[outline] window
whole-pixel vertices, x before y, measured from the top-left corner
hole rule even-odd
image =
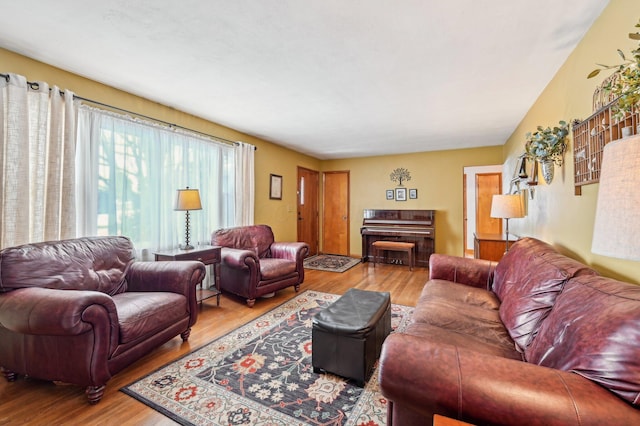
[[[88,144],[88,152],[79,157],[86,160],[80,162],[84,172],[85,201],[89,204],[84,232],[79,235],[124,235],[132,239],[137,249],[143,250],[141,258],[152,258],[151,251],[175,247],[185,240],[185,213],[173,210],[177,188],[199,188],[203,210],[190,213],[191,240],[193,244],[208,244],[211,232],[216,229],[234,225],[235,207],[235,154],[233,146],[213,141],[200,136],[84,106],[80,108],[78,145]]]

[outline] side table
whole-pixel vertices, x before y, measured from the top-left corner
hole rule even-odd
[[[498,262],[503,257],[506,248],[507,238],[505,234],[474,233],[474,258],[484,259]],[[509,237],[509,246],[518,239],[512,233]]]
[[[196,291],[196,300],[202,305],[202,301],[215,296],[217,298],[216,302],[218,307],[220,304],[220,274],[221,252],[221,246],[198,246],[193,249],[186,250],[180,249],[176,249],[158,252],[154,253],[156,261],[181,261],[194,260],[199,261],[207,265],[213,265],[214,283],[215,287],[207,289],[202,288],[202,283]]]

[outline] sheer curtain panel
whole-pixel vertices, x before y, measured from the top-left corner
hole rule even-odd
[[[0,248],[32,242],[70,238],[75,237],[75,160],[77,111],[72,92],[66,90],[64,94],[55,86],[51,88],[44,82],[28,83],[24,76],[10,74],[8,79],[0,79],[0,116],[3,122],[0,126]]]
[[[241,142],[237,142],[235,149],[236,153],[235,157],[236,161],[235,172],[236,170],[236,217],[235,224],[238,226],[254,225],[254,201],[255,189],[254,166],[254,160],[255,146]]]
[[[236,210],[235,193],[235,146],[217,142],[197,134],[174,129],[131,117],[81,105],[79,115],[79,139],[89,143],[78,152],[79,184],[85,188],[78,203],[83,215],[79,223],[82,235],[124,235],[132,239],[141,260],[151,260],[155,250],[174,248],[185,243],[185,212],[173,210],[177,190],[189,187],[200,191],[202,210],[190,212],[191,244],[208,244],[212,230],[235,225]]]

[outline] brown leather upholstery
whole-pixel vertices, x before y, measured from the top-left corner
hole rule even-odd
[[[0,253],[0,364],[8,380],[15,380],[17,374],[86,386],[89,401],[96,404],[101,398],[107,381],[115,374],[153,349],[179,334],[187,341],[192,324],[196,322],[198,309],[195,297],[195,286],[204,279],[205,269],[201,262],[135,262],[131,241],[124,237],[93,237],[31,244],[3,249]]]
[[[384,343],[380,363],[379,379],[382,392],[389,400],[388,425],[431,424],[434,413],[481,425],[640,425],[640,366],[638,362],[640,339],[640,287],[599,276],[588,267],[558,253],[549,245],[529,237],[516,242],[497,266],[479,260],[432,254],[430,261],[430,280],[424,288],[413,315],[413,323],[402,333],[391,334]]]
[[[211,245],[222,246],[221,281],[220,285],[222,290],[245,298],[249,308],[254,305],[256,298],[293,285],[297,292],[304,279],[304,269],[303,262],[309,251],[308,244],[301,242],[275,242],[272,229],[266,225],[246,226],[222,229],[213,232],[211,239]]]

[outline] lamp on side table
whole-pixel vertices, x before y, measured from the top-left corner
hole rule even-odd
[[[521,218],[525,216],[524,211],[523,200],[519,194],[505,194],[503,195],[497,194],[493,196],[490,216],[494,218],[506,219],[506,243],[505,254],[509,249],[509,219],[514,218]]]

